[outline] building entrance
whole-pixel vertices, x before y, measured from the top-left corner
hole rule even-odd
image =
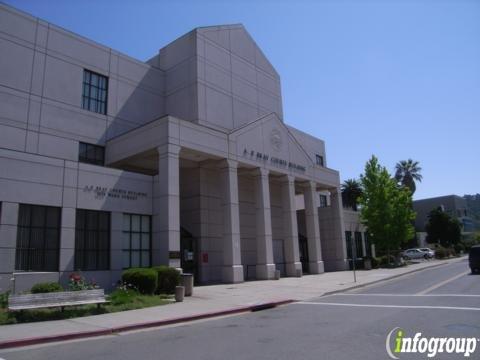
[[[302,272],[305,273],[309,273],[309,263],[308,246],[308,242],[306,237],[300,234],[298,234],[299,242],[299,249],[300,261],[302,265]]]
[[[197,239],[194,238],[191,233],[182,227],[181,228],[181,239],[180,243],[181,257],[181,267],[184,273],[192,273],[194,276],[194,282],[197,284],[199,280],[198,274],[197,249]]]

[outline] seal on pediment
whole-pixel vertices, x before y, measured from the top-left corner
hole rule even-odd
[[[276,151],[280,151],[282,146],[282,135],[280,131],[277,129],[275,128],[271,131],[270,136],[270,142],[272,146]]]

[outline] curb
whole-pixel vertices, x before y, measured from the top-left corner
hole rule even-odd
[[[446,265],[451,264],[453,262],[448,261],[426,267],[418,269],[414,269],[404,273],[395,275],[381,279],[372,281],[367,283],[356,285],[337,290],[335,290],[323,293],[321,296],[327,296],[332,295],[354,289],[361,288],[372,285],[392,280],[403,276],[422,271],[435,268]],[[457,258],[453,260],[458,260]]]
[[[272,308],[283,305],[289,304],[296,301],[289,299],[279,301],[269,302],[240,307],[219,311],[200,314],[169,319],[121,326],[104,329],[70,333],[59,335],[55,335],[40,337],[29,338],[0,342],[0,349],[5,349],[12,348],[63,341],[108,335],[135,330],[157,327],[181,323],[210,318],[247,312],[253,312]]]

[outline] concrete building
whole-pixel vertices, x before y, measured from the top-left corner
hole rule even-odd
[[[413,201],[413,208],[416,213],[415,226],[416,231],[419,233],[421,243],[424,243],[425,231],[425,225],[428,220],[428,216],[431,211],[435,209],[440,208],[449,215],[458,219],[462,225],[462,233],[468,233],[474,231],[474,223],[469,213],[466,201],[464,198],[456,195],[449,195],[445,196],[424,199]]]
[[[164,47],[148,61],[143,62],[2,4],[0,12],[0,293],[11,288],[12,273],[17,291],[29,288],[32,283],[49,280],[67,281],[71,272],[78,271],[108,289],[118,281],[123,268],[163,264],[194,272],[199,282],[240,282],[246,279],[272,279],[277,268],[283,276],[302,276],[302,272],[317,273],[347,268],[342,205],[338,172],[328,168],[324,142],[286,124],[283,119],[280,76],[242,25],[232,25],[197,28]],[[320,194],[327,194],[329,206],[319,209]],[[303,228],[302,260],[299,245],[299,217]]]

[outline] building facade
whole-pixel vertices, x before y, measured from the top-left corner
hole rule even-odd
[[[416,231],[420,233],[425,233],[425,226],[428,221],[428,216],[431,211],[440,208],[449,215],[459,220],[459,221],[462,226],[462,233],[468,233],[475,230],[473,219],[470,215],[465,198],[455,195],[448,195],[437,197],[424,199],[413,201],[413,208],[416,213],[415,226]],[[423,239],[424,235],[420,235]]]
[[[27,289],[36,281],[57,280],[66,283],[71,272],[78,271],[108,289],[115,285],[124,268],[165,264],[195,273],[198,282],[239,282],[249,279],[272,279],[276,269],[284,276],[301,276],[303,272],[314,273],[346,269],[347,264],[339,173],[327,167],[324,142],[287,125],[283,118],[279,75],[241,24],[195,29],[162,48],[157,55],[144,63],[3,4],[0,8],[0,232],[0,292],[11,289],[13,280],[17,291]],[[320,209],[320,194],[327,194],[329,206]],[[299,243],[299,220],[306,240]]]

